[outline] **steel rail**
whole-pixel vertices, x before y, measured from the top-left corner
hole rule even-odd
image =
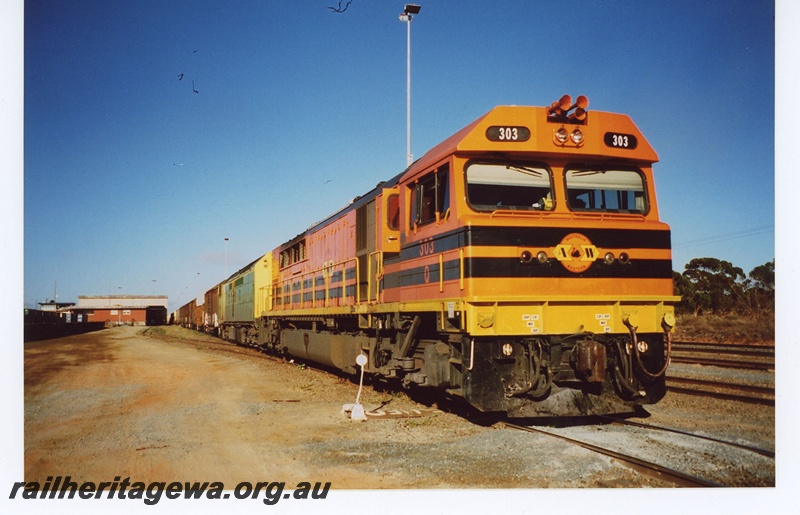
[[[598,417],[612,421],[613,423],[663,431],[670,432],[727,445],[746,450],[771,458],[775,458],[775,452],[773,451],[717,438],[688,432],[683,430],[654,425],[628,420],[606,415],[598,415]]]
[[[724,347],[714,347],[687,345],[677,345],[673,344],[673,351],[682,353],[709,354],[719,354],[752,357],[774,358],[775,355],[774,348],[762,350],[755,350],[751,348],[743,349]]]
[[[665,380],[677,383],[719,388],[724,388],[765,395],[775,395],[775,387],[769,387],[727,382],[703,379],[683,377],[678,377],[668,376]]]
[[[762,345],[744,344],[730,343],[708,342],[678,341],[672,343],[680,347],[691,346],[696,346],[713,348],[728,349],[751,350],[761,350],[774,353],[775,347],[774,345]]]
[[[661,465],[605,448],[558,434],[536,428],[517,425],[506,422],[501,422],[505,427],[528,432],[542,434],[560,439],[587,449],[616,459],[639,472],[683,486],[690,487],[724,487],[725,485],[678,471]]]
[[[732,400],[770,406],[775,406],[775,397],[770,398],[755,396],[751,396],[725,392],[719,392],[706,389],[694,389],[681,386],[670,385],[669,382],[674,380],[674,378],[667,378],[667,390],[670,392],[714,398],[724,400]],[[685,380],[682,384],[693,384],[704,387],[704,383],[712,383],[714,382],[698,380]],[[736,385],[731,385],[728,383],[719,383],[725,386],[716,386],[722,388],[736,388]],[[677,378],[681,380],[687,378]]]
[[[695,364],[699,364],[707,366],[714,366],[726,368],[733,368],[759,370],[772,370],[776,368],[774,363],[751,362],[747,361],[724,360],[701,358],[692,358],[684,356],[675,356],[674,353],[671,359],[671,363]]]

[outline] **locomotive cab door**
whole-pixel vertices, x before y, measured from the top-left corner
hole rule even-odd
[[[374,204],[374,214],[375,248],[368,254],[367,263],[368,286],[367,290],[368,296],[367,301],[383,302],[382,290],[385,286],[384,282],[384,264],[388,261],[399,259],[400,245],[400,202],[399,185],[389,188],[384,188]]]
[[[385,254],[389,255],[385,257],[392,257],[400,251],[400,205],[399,186],[383,189],[379,208],[378,217],[381,222],[379,226],[380,232],[379,236],[380,242],[380,250]]]

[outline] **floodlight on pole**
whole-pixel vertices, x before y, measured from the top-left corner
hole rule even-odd
[[[398,19],[407,23],[407,101],[407,126],[406,130],[407,148],[407,166],[410,166],[413,161],[413,156],[411,148],[411,23],[413,16],[419,13],[421,6],[416,4],[406,4],[404,10]]]

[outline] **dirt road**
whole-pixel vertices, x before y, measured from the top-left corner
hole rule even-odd
[[[272,358],[199,334],[177,331],[177,336],[189,335],[189,339],[153,338],[142,334],[142,328],[123,327],[85,335],[29,344],[25,348],[25,479],[44,481],[46,476],[70,475],[76,480],[109,480],[116,476],[135,478],[138,482],[211,480],[233,485],[241,481],[330,481],[336,489],[589,486],[642,484],[633,472],[594,454],[529,435],[480,426],[448,413],[429,414],[425,417],[353,421],[340,413],[343,404],[354,402],[358,385],[323,372]],[[360,400],[367,410],[383,406],[384,410],[428,409],[399,393],[378,392],[366,387]],[[581,473],[577,474],[568,464],[579,461]]]
[[[116,475],[138,481],[221,481],[229,488],[242,481],[331,482],[334,489],[617,487],[667,486],[671,484],[641,476],[610,459],[548,437],[477,425],[450,413],[435,413],[398,392],[380,392],[365,387],[361,400],[366,410],[428,410],[425,416],[354,421],[340,413],[343,404],[354,402],[358,386],[347,379],[241,348],[201,334],[178,328],[166,328],[160,337],[144,334],[142,328],[125,327],[25,345],[25,481],[44,481],[47,476],[70,475],[76,481],[111,481]]]

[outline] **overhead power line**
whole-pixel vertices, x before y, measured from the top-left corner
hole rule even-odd
[[[702,245],[711,243],[715,243],[723,241],[761,234],[769,232],[774,232],[774,224],[770,224],[728,233],[721,234],[679,242],[673,245],[673,249],[679,249]]]

